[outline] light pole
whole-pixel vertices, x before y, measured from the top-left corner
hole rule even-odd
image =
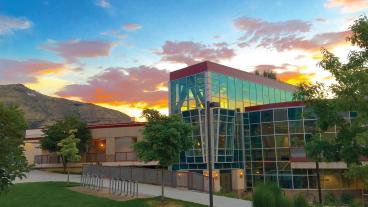
[[[207,139],[208,149],[207,156],[208,156],[207,160],[208,164],[209,182],[209,207],[213,207],[213,184],[212,165],[212,152],[211,133],[211,115],[210,117],[212,107],[219,107],[219,103],[215,102],[211,102],[207,101],[206,106],[207,125]]]

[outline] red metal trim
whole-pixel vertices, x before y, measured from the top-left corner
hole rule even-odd
[[[309,158],[303,157],[296,157],[292,158],[291,156],[290,161],[293,162],[311,162],[311,161],[307,159]]]
[[[91,129],[108,128],[112,128],[125,127],[129,127],[144,126],[145,124],[145,122],[134,122],[130,123],[122,123],[110,124],[94,125],[88,125],[88,128]]]
[[[291,101],[289,102],[284,102],[268,104],[260,105],[255,106],[245,107],[245,111],[255,111],[267,109],[280,108],[293,107],[300,106],[304,106],[304,102],[300,101]]]
[[[297,90],[295,86],[275,80],[256,75],[255,74],[244,71],[226,66],[215,63],[209,61],[205,61],[194,65],[189,66],[185,68],[174,71],[170,73],[170,81],[193,75],[202,72],[207,71],[211,71],[234,77],[245,80],[249,80],[253,82],[262,84],[266,85],[283,90],[293,91]]]
[[[26,141],[33,140],[41,140],[43,137],[27,138],[27,137],[23,140],[28,140]]]

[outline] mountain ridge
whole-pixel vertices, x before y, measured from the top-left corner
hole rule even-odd
[[[23,111],[29,128],[38,128],[55,123],[57,121],[69,116],[78,115],[89,124],[102,124],[117,123],[130,122],[131,118],[127,115],[121,112],[92,104],[61,98],[44,95],[34,90],[28,88],[22,84],[10,84],[6,85],[0,85],[0,103],[4,103],[6,105],[18,105]]]

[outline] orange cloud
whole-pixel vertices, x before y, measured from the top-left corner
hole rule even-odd
[[[328,8],[334,8],[338,7],[341,8],[343,13],[353,13],[367,9],[368,9],[368,1],[366,0],[329,0],[325,3],[325,7]]]
[[[54,52],[58,55],[62,57],[67,61],[73,63],[78,62],[78,58],[89,58],[107,56],[109,55],[111,50],[115,45],[115,43],[96,40],[89,41],[79,40],[71,40],[64,42],[50,42],[41,46],[43,48],[50,51]]]
[[[161,107],[159,108],[167,107],[167,102],[168,92],[164,89],[167,88],[166,83],[169,75],[168,71],[144,66],[129,68],[107,68],[101,73],[89,78],[86,84],[74,84],[68,85],[58,92],[56,94],[62,97],[73,98],[77,97],[81,101],[102,104],[108,104],[113,106],[126,105],[137,108],[156,107]]]
[[[277,77],[280,81],[295,85],[306,82],[310,82],[310,81],[315,75],[314,73],[306,74],[304,74],[299,72],[295,72],[289,71],[291,72],[286,72],[277,74]]]
[[[0,83],[4,84],[15,83],[32,83],[37,81],[37,76],[51,74],[57,74],[65,70],[66,70],[66,65],[62,63],[57,63],[43,60],[33,59],[22,61],[6,59],[0,59],[0,73],[1,71],[0,79]]]

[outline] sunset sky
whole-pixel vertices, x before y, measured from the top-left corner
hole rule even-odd
[[[167,85],[169,72],[201,61],[208,60],[250,72],[257,70],[274,70],[280,80],[293,84],[305,81],[320,81],[328,83],[332,81],[328,73],[317,66],[320,56],[320,47],[326,47],[341,58],[345,58],[350,47],[345,38],[349,35],[348,28],[357,17],[368,13],[368,0],[231,0],[66,0],[42,0],[38,1],[14,0],[0,0],[0,84],[21,83],[44,94],[92,103],[119,110],[133,117],[139,117],[141,110],[148,107],[167,113]]]

